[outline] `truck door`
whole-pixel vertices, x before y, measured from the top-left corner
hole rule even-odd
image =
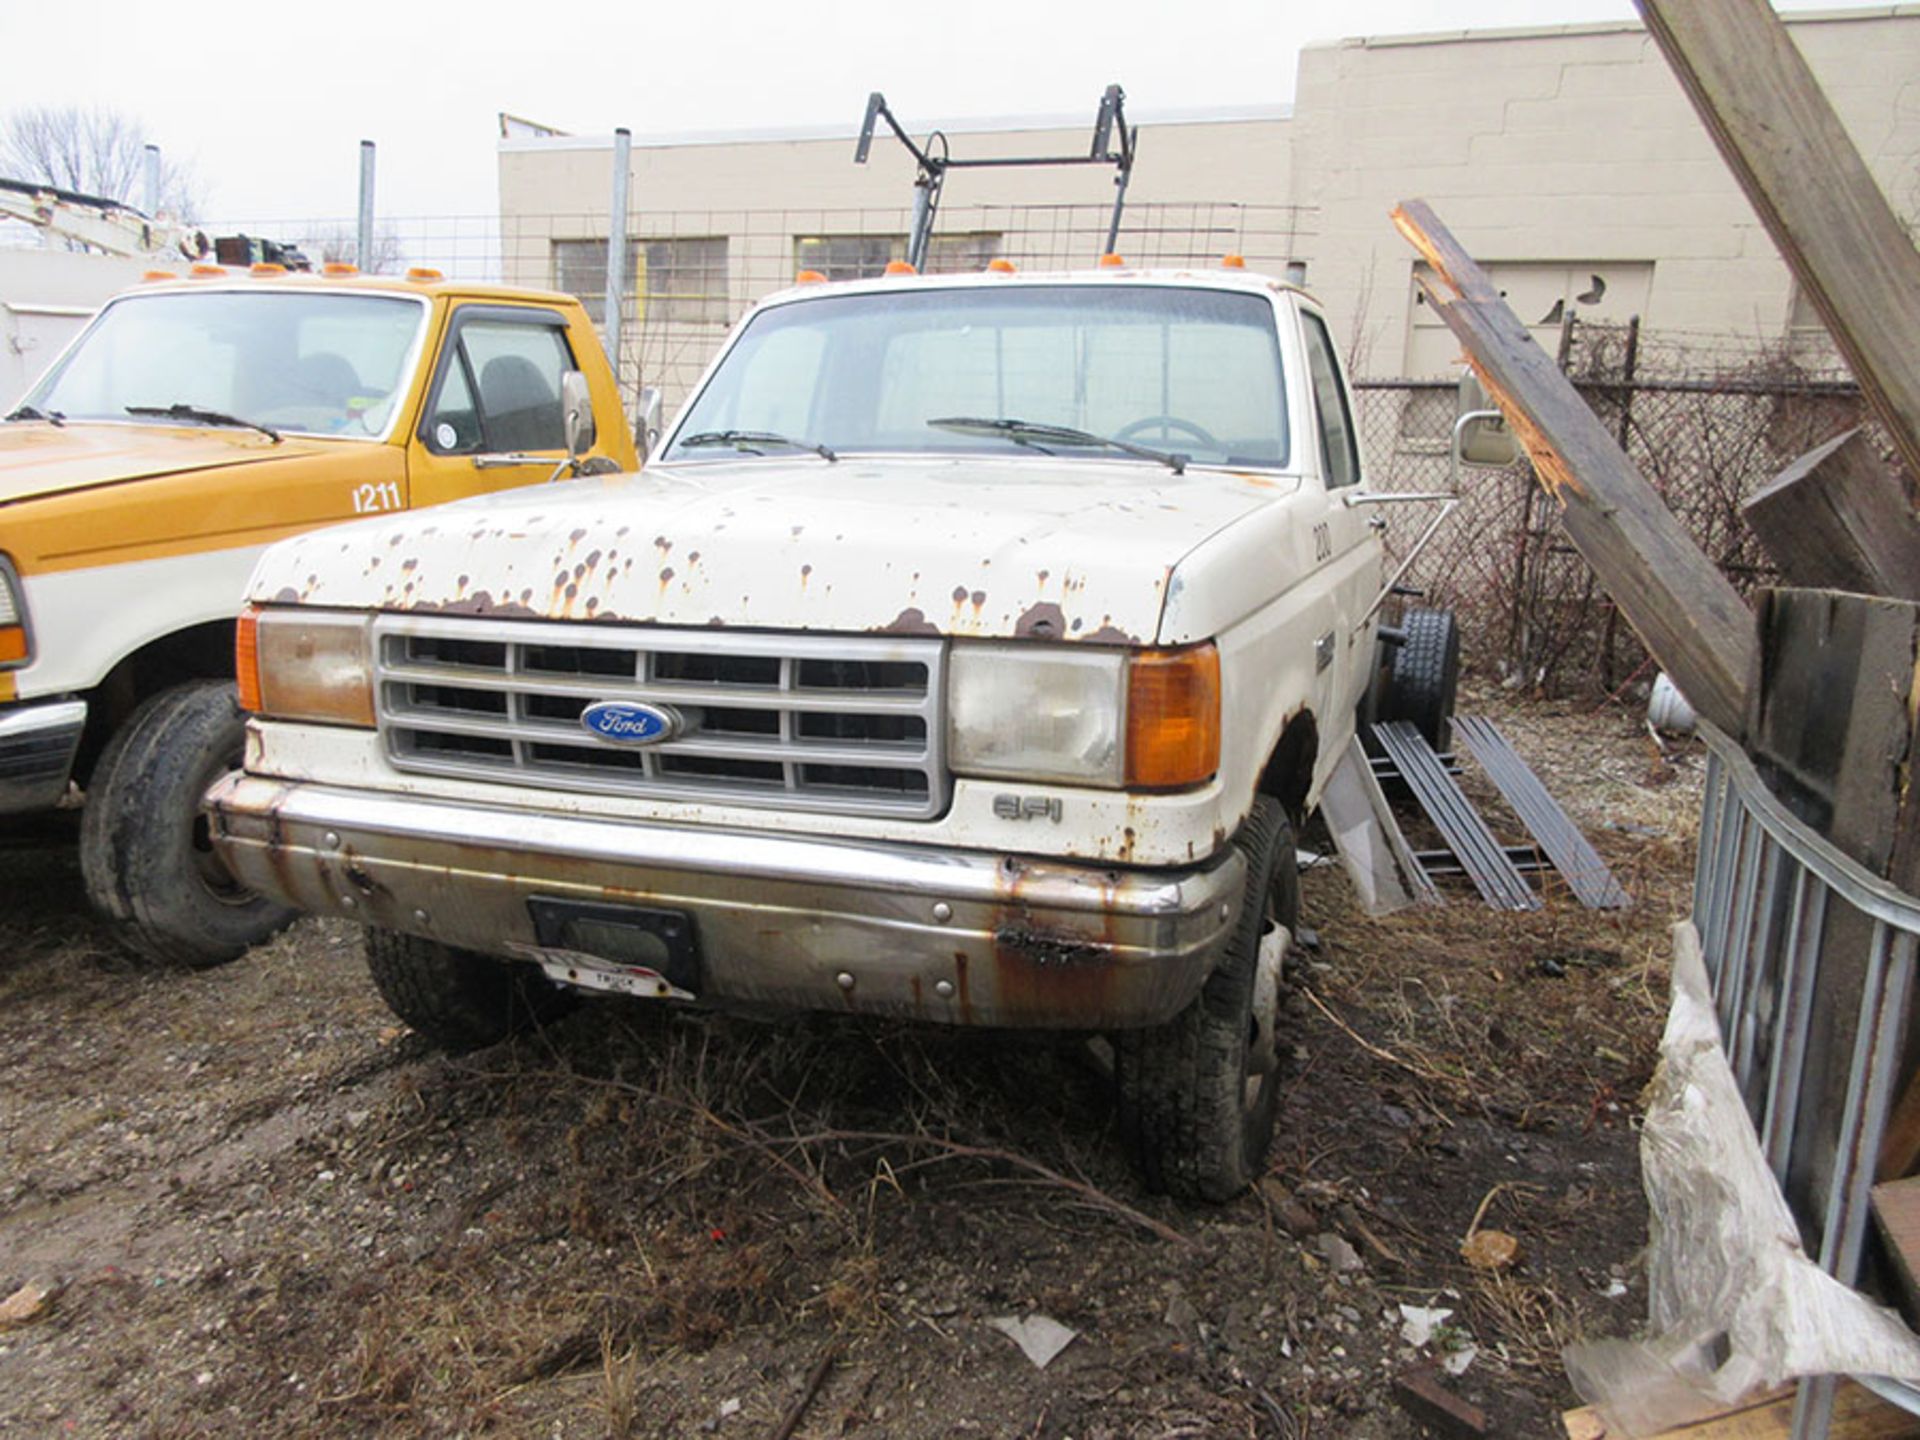
[[[563,372],[576,366],[563,313],[543,307],[499,304],[468,304],[454,310],[409,449],[410,496],[415,507],[433,505],[470,495],[546,481],[566,455],[560,385]]]
[[[1300,311],[1309,385],[1314,402],[1315,434],[1309,442],[1316,449],[1326,502],[1323,515],[1314,524],[1315,552],[1332,592],[1337,625],[1329,655],[1317,651],[1315,663],[1333,668],[1331,692],[1337,704],[1347,709],[1357,704],[1369,678],[1374,650],[1373,625],[1356,634],[1355,628],[1377,591],[1382,578],[1381,552],[1368,521],[1373,512],[1345,505],[1344,495],[1358,489],[1362,481],[1362,464],[1350,396],[1326,324],[1317,313]]]

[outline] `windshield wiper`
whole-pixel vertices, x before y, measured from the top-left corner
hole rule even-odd
[[[775,445],[812,451],[830,462],[838,461],[837,453],[824,444],[795,439],[772,432],[728,429],[716,431],[704,431],[679,439],[675,445],[689,447],[726,445],[748,453],[761,454],[760,446]]]
[[[1177,475],[1182,474],[1192,457],[1183,453],[1162,451],[1074,428],[1010,418],[952,416],[929,419],[926,423],[931,427],[956,433],[1000,436],[1015,443],[1044,450],[1047,445],[1109,448],[1164,464]]]
[[[263,424],[222,412],[179,402],[166,406],[144,405],[129,405],[124,407],[126,413],[138,416],[159,416],[213,426],[253,429],[267,436],[276,444],[283,438],[279,432]]]
[[[43,420],[57,427],[65,424],[65,415],[58,411],[43,411],[29,404],[22,404],[4,417],[6,421]]]

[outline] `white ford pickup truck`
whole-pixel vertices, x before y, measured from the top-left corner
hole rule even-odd
[[[208,796],[215,845],[244,884],[304,908],[363,921],[374,980],[401,1019],[450,1046],[488,1043],[582,988],[759,1011],[809,1009],[1111,1035],[1125,1125],[1149,1183],[1187,1197],[1227,1198],[1260,1172],[1275,1123],[1279,971],[1298,910],[1292,826],[1313,806],[1374,679],[1383,565],[1341,367],[1323,314],[1303,292],[1241,270],[1143,271],[1112,265],[1073,274],[985,274],[800,284],[750,311],[640,473],[604,476],[302,535],[269,550],[254,575],[240,641],[247,763]],[[1396,704],[1441,704],[1431,684]]]

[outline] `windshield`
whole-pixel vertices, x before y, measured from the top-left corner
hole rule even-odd
[[[689,445],[696,437],[750,431],[832,451],[1113,455],[1105,440],[1179,453],[1196,464],[1277,467],[1289,459],[1287,412],[1274,310],[1261,295],[1176,287],[1081,284],[948,288],[828,296],[770,307],[755,316],[689,409],[664,459],[751,458],[753,451]],[[765,456],[792,459],[791,447],[767,447]],[[1060,438],[1067,431],[1086,432],[1083,441]]]
[[[152,294],[116,300],[24,401],[35,410],[67,420],[155,420],[128,411],[181,409],[170,423],[195,423],[187,411],[215,412],[244,423],[318,435],[378,436],[385,433],[404,386],[407,358],[424,323],[426,308],[417,301],[396,297],[263,291]]]

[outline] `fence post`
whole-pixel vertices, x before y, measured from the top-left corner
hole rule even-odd
[[[626,126],[615,130],[610,218],[605,271],[604,341],[618,386],[622,384],[621,348],[626,280],[628,194],[629,190],[631,135]]]
[[[1637,313],[1629,317],[1622,369],[1622,385],[1617,440],[1622,453],[1627,453],[1631,427],[1631,413],[1637,369],[1640,317]],[[1602,684],[1607,693],[1612,694],[1615,688],[1615,668],[1614,661],[1619,609],[1609,595],[1607,616],[1603,631],[1601,660]]]
[[[360,167],[356,262],[361,269],[369,273],[373,271],[373,244],[375,180],[375,143],[370,140],[361,140],[360,145]]]

